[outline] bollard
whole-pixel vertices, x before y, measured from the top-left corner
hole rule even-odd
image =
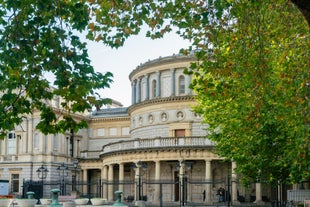
[[[58,193],[61,191],[58,189],[53,189],[51,190],[52,194],[52,201],[51,205],[48,206],[51,207],[61,207],[63,206],[59,204],[58,199]]]
[[[30,191],[25,194],[27,194],[27,198],[30,199],[34,199],[34,195],[35,193],[31,191]]]
[[[114,193],[116,196],[116,200],[114,204],[112,205],[115,206],[124,206],[126,205],[122,203],[121,200],[122,191],[118,191],[120,190],[114,192]]]

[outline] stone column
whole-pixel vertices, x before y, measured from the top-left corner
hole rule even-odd
[[[81,140],[77,139],[77,156],[79,159],[80,155],[80,141]]]
[[[157,81],[156,88],[156,92],[155,97],[160,97],[161,95],[161,91],[160,93],[161,88],[161,84],[160,79],[161,75],[160,71],[157,71],[157,78],[156,83]]]
[[[148,85],[150,85],[149,80],[149,74],[146,74],[145,77],[145,100],[149,100],[149,90],[150,86]]]
[[[20,135],[15,134],[15,140],[16,138],[15,146],[16,146],[14,155],[16,155],[16,157],[19,153],[20,149],[19,149]]]
[[[175,96],[175,70],[173,67],[171,70],[170,68],[171,74],[171,95],[170,93],[171,96]]]
[[[52,151],[53,153],[53,147],[54,149],[53,144],[53,139],[54,135],[47,135],[47,152],[51,153]]]
[[[141,101],[141,78],[138,78],[137,83],[137,101],[135,102],[140,103]]]
[[[237,174],[235,172],[236,167],[236,163],[234,162],[232,162],[232,172],[231,179],[232,187],[231,189],[232,193],[231,191],[232,200],[232,204],[239,204],[240,202],[238,201],[237,186]]]
[[[113,184],[113,175],[114,173],[113,168],[113,164],[110,164],[108,170],[108,199],[107,197],[108,201],[113,201],[114,199]]]
[[[25,143],[27,147],[26,149],[27,149],[26,153],[33,152],[33,139],[34,135],[33,126],[33,118],[30,118],[28,121],[28,130],[27,139]]]
[[[39,133],[39,138],[41,146],[40,147],[40,151],[42,152],[46,152],[46,140],[47,136],[41,133]]]
[[[160,184],[155,184],[154,195],[154,202],[159,202],[160,200]],[[160,179],[160,161],[158,160],[156,161],[155,162],[155,181],[159,181]]]
[[[190,90],[189,86],[191,82],[191,76],[187,75],[185,77],[185,93],[188,95],[192,94],[191,93],[191,88]]]
[[[119,185],[118,190],[123,192],[124,190],[124,185],[122,184],[124,180],[124,163],[120,163],[119,166],[119,180],[120,184]],[[123,197],[122,195],[122,199],[123,201]]]
[[[103,181],[103,198],[107,199],[108,197],[108,184],[107,186],[108,178],[107,180],[108,176],[107,175],[108,167],[109,166],[105,165],[103,167],[101,176]]]
[[[188,75],[189,76],[188,80],[189,79],[189,85],[187,87],[188,87],[188,94],[191,95],[193,94],[191,88],[190,90],[189,86],[190,85],[192,80],[192,76]]]
[[[133,81],[131,82],[132,92],[132,98],[131,96],[132,100],[132,104],[135,104],[136,102],[136,87],[135,89],[136,85],[135,87],[135,81]]]
[[[83,183],[87,184],[85,185],[83,185],[83,193],[85,194],[89,193],[87,192],[88,188],[88,181],[89,183],[88,178],[88,171],[89,170],[85,169],[83,171]]]
[[[141,176],[141,171],[140,167],[139,167],[135,168],[135,179],[136,183],[134,184],[136,184],[135,189],[135,201],[136,201],[140,200],[139,195],[140,186],[138,185],[142,184],[139,182],[141,182],[140,178],[141,180],[140,174]],[[135,165],[137,166],[137,164]]]
[[[8,146],[7,148],[8,144],[8,139],[3,139],[3,155],[7,155],[8,151],[7,153]],[[2,149],[1,150],[2,152]]]
[[[184,187],[185,183],[184,181],[185,177],[185,166],[186,168],[184,161],[180,161],[179,177],[180,179],[180,199],[181,203],[180,201],[180,206],[185,206],[182,204],[185,204],[185,202],[186,204]]]
[[[204,202],[207,204],[212,204],[212,187],[211,189],[212,181],[211,183],[212,179],[212,175],[211,160],[205,160],[206,168],[205,167],[206,172],[205,177],[206,181],[208,182],[205,187],[205,191],[203,192],[205,196]]]
[[[263,203],[262,198],[261,183],[257,183],[255,184],[256,192],[256,199],[254,203],[260,204]]]

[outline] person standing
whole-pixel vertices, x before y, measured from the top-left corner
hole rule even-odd
[[[217,194],[216,194],[218,202],[221,202],[221,187],[217,190]]]
[[[203,202],[205,202],[206,196],[206,191],[204,190],[202,194],[203,194]]]

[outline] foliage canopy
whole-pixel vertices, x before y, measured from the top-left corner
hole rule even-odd
[[[96,90],[108,87],[112,80],[112,73],[103,74],[95,72],[88,57],[86,46],[77,35],[77,31],[83,31],[87,28],[89,15],[87,4],[76,1],[44,1],[18,0],[16,1],[1,1],[0,16],[0,85],[1,96],[0,105],[1,112],[0,116],[1,136],[5,136],[6,132],[13,129],[15,125],[21,123],[26,114],[30,114],[35,108],[41,112],[41,120],[37,127],[46,134],[51,133],[64,132],[71,129],[75,131],[85,126],[85,122],[80,122],[72,118],[71,114],[85,111],[95,105],[101,105],[109,100],[101,99],[96,95]],[[58,117],[49,103],[57,96],[61,97],[60,102],[63,116]],[[55,78],[53,90],[45,74],[52,74]]]
[[[195,110],[203,115],[205,122],[210,124],[210,138],[217,142],[217,150],[220,155],[236,162],[238,166],[237,171],[243,175],[244,181],[262,181],[277,184],[278,182],[285,183],[299,182],[309,178],[310,143],[309,138],[309,78],[310,42],[308,25],[293,4],[287,1],[269,1],[232,1],[217,21],[207,29],[209,44],[200,44],[197,54],[200,64],[193,64],[188,72],[195,77],[191,86],[197,94],[198,105]]]

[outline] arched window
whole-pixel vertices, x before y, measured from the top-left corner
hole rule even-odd
[[[181,76],[179,76],[178,84],[179,88],[179,95],[185,94],[185,78],[182,74]]]
[[[151,96],[152,98],[156,97],[156,89],[157,85],[156,80],[153,80],[152,82],[152,86],[151,91],[152,89]]]

